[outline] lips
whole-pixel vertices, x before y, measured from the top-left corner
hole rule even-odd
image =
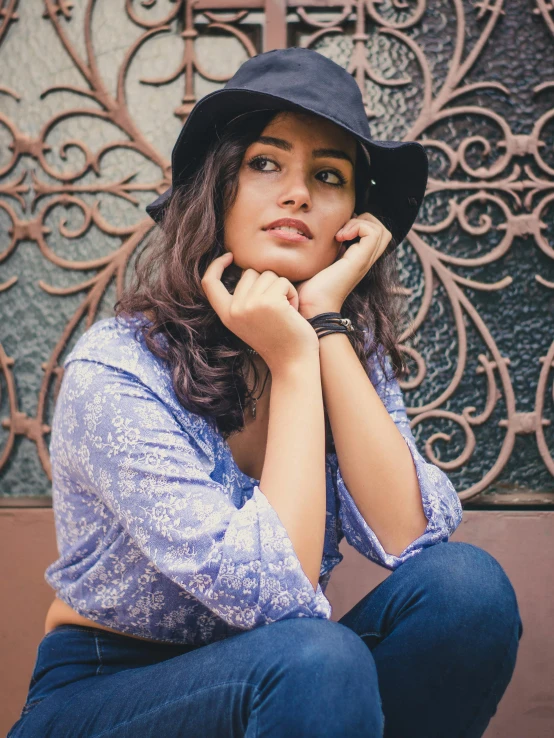
[[[276,229],[282,226],[295,228],[304,236],[309,239],[313,239],[313,235],[307,224],[300,220],[291,218],[282,218],[272,222],[262,229],[266,231]]]

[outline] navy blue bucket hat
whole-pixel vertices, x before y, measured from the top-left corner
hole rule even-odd
[[[423,145],[412,141],[385,141],[372,139],[360,89],[352,75],[339,65],[316,51],[298,47],[289,47],[259,54],[243,63],[224,87],[201,98],[190,113],[173,148],[171,164],[172,186],[146,207],[146,211],[155,222],[160,223],[174,189],[200,165],[208,147],[217,135],[235,117],[258,110],[284,110],[312,113],[331,121],[355,137],[369,155],[368,183],[372,180],[368,210],[381,220],[391,232],[397,245],[404,239],[415,221],[425,193],[428,174],[428,158]]]

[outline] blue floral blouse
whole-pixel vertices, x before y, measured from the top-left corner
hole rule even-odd
[[[59,558],[46,568],[45,579],[61,599],[84,616],[120,632],[178,644],[204,645],[243,631],[287,618],[306,617],[331,618],[331,606],[324,593],[332,570],[343,558],[338,547],[343,537],[364,556],[391,571],[428,546],[447,540],[463,519],[459,497],[446,474],[418,453],[397,380],[383,375],[377,361],[371,363],[370,379],[413,455],[428,524],[425,531],[398,556],[388,554],[358,510],[342,478],[336,454],[326,455],[326,494],[327,520],[319,583],[316,593],[302,568],[283,523],[255,480],[237,467],[229,446],[213,422],[183,408],[174,392],[168,364],[150,352],[135,328],[147,318],[140,312],[132,317],[114,317],[98,321],[80,337],[64,363],[64,373],[54,412],[50,445],[53,505]]]

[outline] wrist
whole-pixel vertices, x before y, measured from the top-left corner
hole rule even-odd
[[[300,308],[299,309],[300,314],[307,320],[312,318],[323,313],[331,312],[335,312],[340,313],[342,306],[334,305],[328,306],[319,306]]]
[[[281,381],[287,383],[294,380],[298,377],[304,377],[309,376],[312,371],[319,372],[319,340],[314,349],[296,357],[295,359],[273,364],[270,368],[272,376],[272,386]]]

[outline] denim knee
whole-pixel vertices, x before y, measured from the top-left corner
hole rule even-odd
[[[516,595],[511,582],[503,568],[496,558],[480,547],[464,542],[440,542],[425,550],[412,559],[418,566],[418,580],[428,593],[432,594],[434,605],[440,608],[442,604],[451,614],[455,608],[459,609],[465,623],[475,626],[491,620],[498,624],[503,622],[509,627],[515,623],[518,630],[518,639],[522,636],[523,629]]]
[[[344,683],[344,679],[357,672],[369,679],[377,679],[377,673],[372,654],[360,637],[350,629],[334,621],[317,618],[294,618],[281,621],[270,626],[273,634],[272,642],[276,663],[298,675],[304,673],[327,673],[336,684]]]
[[[292,697],[286,702],[291,705],[298,700],[295,718],[299,718],[300,704],[310,706],[312,724],[322,719],[316,735],[370,736],[376,738],[382,735],[384,720],[381,704],[376,666],[370,650],[358,635],[345,626],[333,621],[316,618],[299,618],[280,621],[269,626],[272,630],[273,666],[266,675],[265,684],[281,683],[282,689]]]

